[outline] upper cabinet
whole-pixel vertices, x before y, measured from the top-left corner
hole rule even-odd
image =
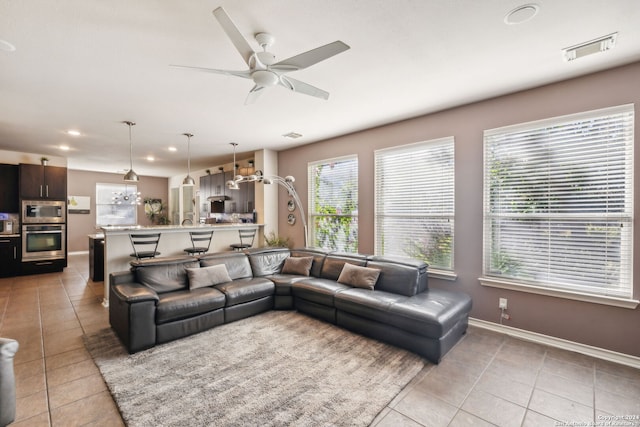
[[[6,164],[0,164],[0,212],[9,213],[19,213],[19,197],[18,193],[19,179],[19,169],[18,165]]]
[[[67,168],[61,167],[26,164],[20,164],[19,183],[20,181],[20,198],[25,199],[39,199],[66,200],[67,196]]]

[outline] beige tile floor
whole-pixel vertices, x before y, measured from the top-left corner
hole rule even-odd
[[[513,426],[608,425],[640,426],[640,370],[634,369],[569,352],[522,341],[470,327],[469,332],[438,366],[428,365],[379,415],[373,423],[376,427],[397,426]],[[88,280],[88,255],[71,255],[68,268],[61,273],[0,279],[0,336],[15,338],[21,343],[15,362],[17,393],[17,421],[11,426],[122,426],[123,422],[98,370],[83,345],[81,336],[109,325],[107,311],[102,305],[103,283]]]

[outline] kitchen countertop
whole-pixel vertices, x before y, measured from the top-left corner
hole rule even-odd
[[[112,226],[100,227],[106,235],[128,234],[132,232],[151,232],[176,233],[194,231],[201,231],[204,229],[227,230],[236,230],[244,228],[249,229],[263,227],[265,224],[247,223],[217,223],[215,224],[178,225],[175,225],[127,226]]]
[[[19,237],[22,235],[18,234],[0,234],[0,238],[12,238]]]

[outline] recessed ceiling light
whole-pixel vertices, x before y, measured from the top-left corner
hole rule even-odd
[[[290,132],[285,134],[282,136],[288,138],[292,139],[296,139],[302,137],[303,135],[299,133],[295,132]]]
[[[176,152],[177,150],[177,148],[172,146],[168,147],[168,150],[172,152]]]
[[[155,160],[154,156],[149,155],[149,156],[146,157],[146,160],[152,162]]]
[[[67,130],[67,132],[66,133],[71,136],[79,136],[82,134],[79,131],[75,130]]]
[[[514,25],[523,23],[531,19],[536,16],[539,11],[540,6],[536,4],[527,4],[518,7],[512,10],[505,15],[504,22],[509,25]]]
[[[587,42],[586,42],[566,48],[562,50],[563,58],[567,61],[571,61],[589,55],[601,52],[604,52],[611,49],[616,45],[617,33],[613,33]]]
[[[0,49],[1,51],[12,52],[16,50],[16,47],[12,44],[5,40],[0,39]]]

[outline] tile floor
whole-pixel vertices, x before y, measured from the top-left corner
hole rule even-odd
[[[518,340],[471,327],[466,336],[437,366],[429,365],[381,412],[372,425],[379,427],[394,426],[558,426],[565,425],[584,426],[613,425],[640,426],[640,370],[602,361],[585,356]],[[0,279],[0,336],[18,339],[20,346],[15,362],[17,389],[17,421],[11,426],[123,426],[123,422],[98,370],[83,345],[81,336],[109,325],[107,311],[102,305],[103,283],[88,280],[88,255],[71,255],[68,269],[61,273]]]

